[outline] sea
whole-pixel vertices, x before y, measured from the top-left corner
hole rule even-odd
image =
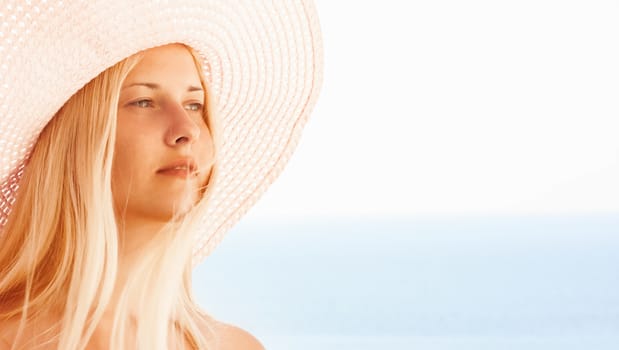
[[[193,271],[194,292],[200,305],[216,318],[247,330],[269,350],[383,350],[409,350],[557,349],[618,350],[619,343],[619,214],[511,216],[450,216],[426,218],[340,218],[268,222],[242,221],[230,231],[215,251]]]

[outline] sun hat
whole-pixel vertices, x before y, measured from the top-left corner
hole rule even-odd
[[[28,157],[42,129],[72,95],[100,73],[117,62],[139,51],[170,43],[183,43],[195,49],[202,59],[209,92],[216,101],[216,117],[221,128],[218,162],[218,175],[209,186],[209,201],[195,236],[194,265],[209,255],[225,234],[258,199],[281,172],[296,146],[303,127],[316,100],[322,80],[322,48],[320,31],[314,4],[309,0],[159,0],[78,0],[56,1],[9,0],[0,2],[0,226],[4,226],[15,199]]]

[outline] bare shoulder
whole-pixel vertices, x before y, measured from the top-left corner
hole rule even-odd
[[[15,326],[13,323],[0,321],[0,350],[7,350],[11,348],[11,344],[10,341],[12,341],[14,337],[14,330]]]
[[[10,345],[9,341],[0,334],[0,350],[6,350],[10,349],[11,345]]]
[[[7,320],[0,320],[0,350],[7,350],[12,349],[14,344],[16,349],[32,348],[32,344],[36,341],[39,344],[48,344],[44,347],[38,345],[37,349],[52,349],[58,346],[50,339],[54,336],[45,336],[41,327],[45,327],[45,329],[52,329],[48,325],[35,327],[30,325],[25,326],[20,332],[20,319],[15,319]],[[19,332],[21,336],[17,338]]]
[[[7,346],[9,345],[9,340],[13,338],[12,336],[14,332],[15,328],[15,322],[13,322],[6,320],[0,319],[0,350],[2,350]]]
[[[238,327],[220,322],[217,322],[217,331],[219,335],[220,343],[220,350],[265,350],[264,346],[252,335],[246,331]]]

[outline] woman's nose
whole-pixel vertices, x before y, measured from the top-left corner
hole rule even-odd
[[[184,144],[193,144],[200,136],[200,130],[199,126],[188,113],[188,112],[180,103],[173,103],[168,106],[167,111],[170,123],[165,138],[166,144],[172,147]]]

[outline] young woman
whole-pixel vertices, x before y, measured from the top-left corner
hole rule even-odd
[[[191,291],[191,268],[211,252],[222,237],[276,177],[288,159],[319,91],[321,63],[319,32],[313,6],[308,1],[252,2],[233,4],[223,1],[130,2],[118,0],[7,6],[11,29],[0,37],[0,70],[0,156],[2,160],[0,212],[0,349],[263,349],[258,339],[241,329],[218,322],[194,302]]]

